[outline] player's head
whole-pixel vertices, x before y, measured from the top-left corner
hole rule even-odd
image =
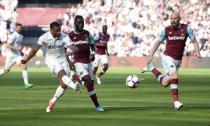
[[[171,24],[172,28],[176,29],[179,25],[180,23],[181,17],[180,16],[180,12],[178,11],[174,12],[173,12],[170,17]]]
[[[50,25],[50,31],[54,38],[55,37],[59,37],[61,33],[61,27],[60,23],[59,23],[55,21],[56,22],[52,22]]]
[[[20,23],[16,23],[16,32],[21,33],[23,30],[23,25]]]
[[[75,29],[77,32],[83,32],[84,24],[84,20],[82,16],[81,15],[77,15],[74,19],[74,23]]]
[[[103,25],[102,27],[102,31],[105,35],[107,33],[107,29],[108,29],[107,25]]]

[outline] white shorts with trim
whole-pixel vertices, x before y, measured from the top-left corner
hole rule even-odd
[[[94,59],[93,65],[94,67],[98,67],[100,62],[103,64],[108,64],[108,56],[106,54],[102,55],[96,54],[95,57],[95,61]]]
[[[164,70],[166,74],[170,74],[174,72],[178,71],[178,69],[179,69],[181,64],[181,60],[175,60],[175,59],[171,57],[166,55],[162,55],[162,63]]]
[[[76,72],[80,79],[82,80],[83,77],[87,75],[89,75],[91,78],[91,80],[94,80],[94,76],[92,70],[92,63],[80,63],[78,62],[74,64],[76,69]]]
[[[64,70],[67,75],[70,76],[70,72],[71,74],[70,69],[67,61],[64,57],[64,59],[56,59],[46,58],[45,60],[46,64],[50,70],[53,76],[57,76],[59,71]]]

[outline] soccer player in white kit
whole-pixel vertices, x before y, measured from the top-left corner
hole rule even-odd
[[[80,84],[78,81],[74,81],[73,82],[72,77],[74,73],[69,69],[68,63],[66,59],[65,52],[65,47],[68,47],[70,44],[70,39],[67,34],[66,36],[64,33],[61,33],[61,25],[57,22],[52,22],[50,25],[50,31],[45,33],[46,34],[41,35],[35,47],[25,59],[21,60],[22,63],[25,64],[34,56],[39,49],[43,46],[47,49],[47,53],[45,59],[45,61],[48,67],[54,76],[58,77],[60,85],[58,87],[53,97],[50,99],[49,104],[46,109],[46,112],[52,112],[54,108],[55,103],[62,95],[67,87],[67,86],[70,87],[78,92],[80,92]],[[67,48],[70,50],[72,49]]]
[[[20,61],[23,57],[22,58],[21,52],[23,45],[22,47],[23,41],[23,37],[20,33],[22,32],[23,28],[22,24],[18,23],[16,25],[16,31],[10,35],[9,34],[8,39],[6,43],[5,44],[6,49],[7,47],[7,52],[5,56],[6,56],[6,61],[4,69],[0,70],[0,76],[8,73],[12,67],[13,67],[15,63],[21,67],[22,69],[22,76],[24,81],[25,87],[25,89],[28,89],[34,86],[28,82],[28,78],[27,65],[23,64],[20,63]]]

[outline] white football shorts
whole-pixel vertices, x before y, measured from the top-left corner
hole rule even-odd
[[[174,72],[178,71],[178,69],[179,69],[181,64],[181,60],[176,60],[171,57],[166,55],[162,55],[162,63],[165,73],[166,74],[170,74]]]
[[[86,64],[88,63],[80,63],[78,62],[74,64],[75,66],[76,72],[80,79],[82,80],[83,77],[87,75],[89,75],[91,78],[91,80],[94,80],[94,78],[92,70],[92,64],[90,63]]]
[[[94,59],[93,65],[94,67],[98,67],[100,62],[103,64],[108,64],[108,56],[106,54],[102,55],[96,54],[95,57],[95,61]]]
[[[67,75],[70,76],[70,68],[69,68],[67,60],[65,58],[63,59],[56,59],[46,58],[45,60],[46,64],[50,70],[53,76],[57,76],[59,71],[64,70]]]

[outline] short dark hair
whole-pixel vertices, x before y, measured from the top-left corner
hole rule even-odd
[[[54,27],[60,27],[62,25],[56,21],[52,22],[50,25],[50,29],[52,29]]]
[[[78,18],[80,18],[84,20],[82,16],[80,15],[76,15],[74,19],[74,21]]]
[[[19,26],[24,26],[20,23],[16,23],[16,27]]]

